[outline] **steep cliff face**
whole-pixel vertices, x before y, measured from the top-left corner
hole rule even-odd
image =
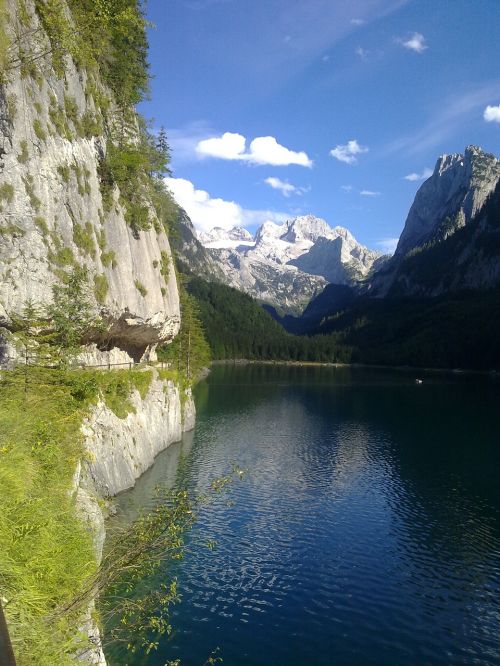
[[[495,211],[499,194],[494,192],[500,181],[500,160],[474,146],[468,146],[463,154],[445,155],[438,159],[433,175],[420,187],[410,210],[394,256],[373,278],[370,293],[375,296],[404,295],[435,296],[460,289],[489,288],[498,285],[498,270],[495,260]],[[488,214],[482,214],[487,206]]]
[[[500,179],[500,161],[493,155],[486,153],[480,148],[468,145],[463,154],[445,155],[439,158],[432,176],[420,187],[409,213],[395,253],[395,257],[404,256],[409,251],[430,241],[445,239],[470,222],[482,207]]]
[[[82,427],[86,452],[85,461],[78,462],[73,481],[73,491],[79,516],[91,532],[93,537],[96,560],[101,561],[106,534],[106,516],[103,510],[103,501],[134,485],[136,480],[153,464],[156,456],[171,444],[181,440],[183,432],[193,430],[195,422],[195,409],[191,391],[184,393],[173,382],[155,377],[147,393],[143,398],[136,389],[129,398],[134,409],[124,418],[119,418],[101,401],[94,407]],[[95,621],[95,603],[91,602],[82,619],[81,631],[88,635],[91,647],[86,646],[85,651],[80,657],[80,662],[89,666],[107,666],[101,642],[101,633]]]
[[[11,64],[0,90],[0,315],[6,324],[12,312],[19,312],[28,298],[42,304],[51,301],[51,287],[75,267],[86,267],[94,305],[107,323],[107,331],[96,342],[101,346],[122,348],[135,358],[140,358],[146,349],[175,335],[179,327],[179,298],[174,271],[170,271],[171,255],[168,238],[153,206],[145,192],[140,213],[149,220],[139,228],[133,218],[135,213],[118,184],[105,170],[114,120],[114,97],[96,73],[87,71],[66,54],[62,71],[54,66],[50,43],[33,0],[7,0],[7,31],[11,39]],[[127,129],[127,140],[132,146],[139,141],[137,124],[134,120]]]
[[[89,455],[84,465],[84,469],[96,492],[102,497],[112,496],[134,485],[136,479],[152,465],[156,456],[170,444],[180,440],[183,432],[193,429],[195,413],[193,400],[190,392],[182,396],[180,389],[171,381],[166,381],[156,378],[152,383],[146,396],[142,399],[138,391],[134,391],[130,399],[134,409],[125,419],[117,417],[101,400],[82,427],[85,438],[85,447]]]

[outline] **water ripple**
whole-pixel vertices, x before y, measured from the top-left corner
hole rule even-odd
[[[433,377],[416,389],[412,378],[400,373],[296,369],[254,368],[219,368],[211,375],[203,409],[199,412],[195,441],[175,482],[201,491],[211,479],[225,473],[231,460],[248,470],[247,478],[232,488],[232,509],[223,502],[203,508],[192,535],[193,541],[216,539],[215,551],[190,550],[178,570],[182,601],[175,611],[176,634],[153,654],[123,661],[114,654],[109,663],[160,666],[168,659],[181,658],[183,665],[198,666],[215,646],[221,646],[226,666],[310,666],[432,664],[478,664],[487,666],[500,663],[500,571],[499,484],[492,471],[493,461],[498,461],[499,387]],[[148,499],[148,475],[121,501],[124,515]],[[172,464],[180,455],[166,451],[171,460],[158,459],[154,478],[161,474],[158,466],[165,465],[165,476],[172,477]]]

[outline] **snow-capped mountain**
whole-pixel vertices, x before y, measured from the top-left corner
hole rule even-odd
[[[224,229],[220,227],[215,227],[208,232],[198,232],[198,238],[205,247],[218,249],[225,248],[234,248],[241,245],[245,246],[249,246],[254,244],[253,236],[245,229],[241,227],[235,227],[229,230]]]
[[[299,311],[329,282],[334,281],[339,284],[354,284],[368,276],[375,262],[380,261],[381,255],[359,244],[348,230],[341,227],[332,228],[323,219],[310,215],[293,218],[281,224],[266,222],[259,228],[253,238],[246,229],[235,228],[228,231],[217,227],[208,233],[198,234],[198,238],[208,252],[214,257],[224,273],[226,283],[244,291],[258,299],[286,311]]]

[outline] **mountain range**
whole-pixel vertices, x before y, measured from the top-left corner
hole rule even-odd
[[[500,180],[500,160],[476,146],[468,146],[462,154],[443,155],[437,161],[433,173],[419,188],[409,212],[394,256],[383,255],[360,244],[346,228],[329,226],[325,220],[311,215],[295,217],[281,224],[266,222],[252,235],[245,229],[237,227],[227,230],[217,227],[206,233],[197,233],[185,213],[181,212],[180,225],[182,241],[177,243],[177,254],[190,271],[206,279],[213,279],[248,293],[280,316],[285,316],[293,329],[290,316],[302,315],[308,320],[346,305],[346,294],[351,294],[347,300],[364,296],[380,298],[408,296],[431,297],[467,289],[488,289],[500,283],[499,239],[495,219],[498,184]]]
[[[253,237],[246,229],[237,227],[227,230],[217,227],[206,233],[196,233],[186,216],[182,213],[183,241],[178,248],[179,254],[195,273],[202,276],[209,275],[252,296],[261,302],[269,304],[286,313],[300,313],[315,296],[322,292],[328,283],[357,286],[370,276],[376,267],[381,266],[389,258],[361,245],[347,229],[339,226],[332,228],[323,219],[310,215],[295,217],[279,225],[269,221],[260,226]]]

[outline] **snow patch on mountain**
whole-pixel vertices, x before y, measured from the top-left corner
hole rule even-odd
[[[237,227],[228,231],[219,227],[212,229],[209,233],[198,232],[198,239],[217,261],[225,276],[226,283],[250,294],[256,298],[288,311],[300,309],[331,280],[341,284],[354,284],[368,275],[374,264],[382,255],[359,244],[348,230],[342,227],[331,228],[325,220],[309,214],[293,218],[281,224],[268,221],[261,225],[253,238],[247,230]]]

